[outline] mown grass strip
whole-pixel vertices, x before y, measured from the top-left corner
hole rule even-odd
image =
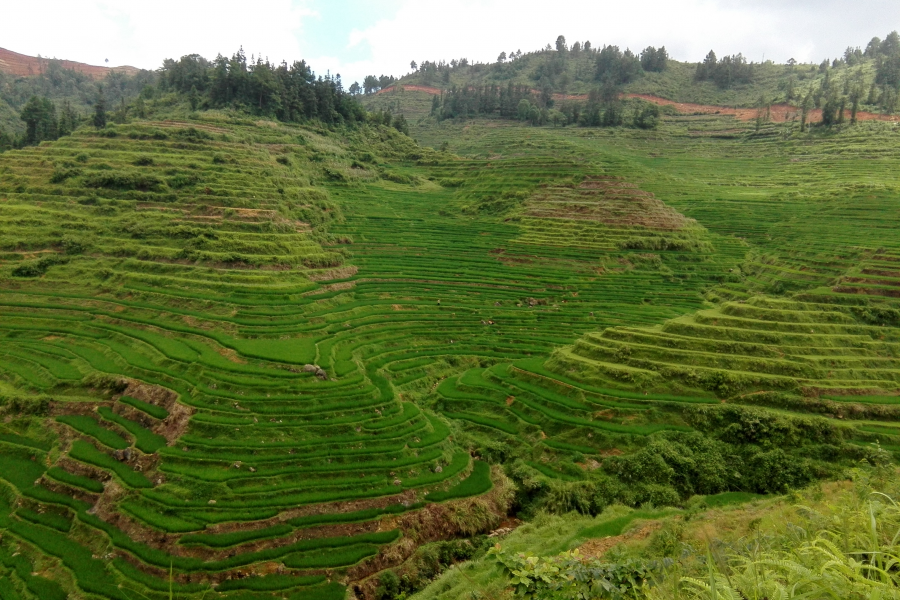
[[[102,483],[93,479],[68,472],[58,467],[52,467],[47,470],[46,475],[51,478],[62,483],[94,493],[102,493],[104,488]]]
[[[473,469],[469,476],[448,490],[433,492],[428,495],[428,502],[441,502],[453,499],[477,496],[486,493],[492,489],[493,483],[490,476],[490,465],[484,461],[476,460],[473,465]]]
[[[306,587],[320,584],[326,581],[326,577],[322,575],[298,576],[277,574],[224,581],[216,588],[218,592],[224,592],[236,590],[267,591],[280,591],[292,589],[298,587]]]
[[[284,558],[283,562],[286,567],[300,569],[334,568],[350,566],[378,553],[379,546],[374,544],[360,544],[324,551],[318,550],[314,551],[290,554]]]
[[[168,417],[169,413],[165,408],[157,406],[129,396],[123,396],[119,398],[120,402],[127,404],[157,419],[162,420]]]
[[[98,412],[104,419],[116,423],[122,427],[135,438],[135,446],[143,452],[150,454],[154,453],[167,444],[167,440],[163,436],[153,433],[137,423],[121,416],[115,413],[110,409],[106,407],[99,407]]]
[[[134,471],[125,464],[98,450],[93,446],[82,440],[75,440],[69,453],[72,458],[111,471],[129,487],[138,488],[152,488],[152,483],[143,475]]]
[[[104,445],[117,450],[127,448],[130,446],[129,442],[116,433],[105,428],[95,419],[89,416],[79,415],[64,415],[56,418],[56,421],[67,425],[79,432],[94,438]]]
[[[249,542],[285,536],[293,532],[293,526],[284,524],[256,530],[232,532],[219,534],[210,534],[202,533],[182,536],[178,541],[179,544],[191,546],[200,545],[215,548],[225,548]]]

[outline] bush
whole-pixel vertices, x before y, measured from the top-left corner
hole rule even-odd
[[[12,270],[12,276],[17,277],[30,278],[43,276],[51,266],[68,263],[68,258],[54,254],[42,257],[36,261],[32,261],[19,265]]]
[[[377,600],[393,600],[398,596],[400,589],[400,579],[392,570],[386,570],[379,576],[379,584],[375,591],[375,596]]]
[[[76,168],[72,168],[56,167],[50,177],[50,183],[61,183],[66,180],[81,175],[82,171]]]
[[[181,189],[196,184],[200,182],[200,177],[193,173],[178,173],[167,179],[168,186],[173,189]]]
[[[141,173],[125,171],[106,171],[108,172],[97,173],[89,175],[84,179],[84,186],[92,188],[102,188],[126,191],[130,190],[149,191],[158,191],[165,188],[165,182],[160,178],[152,175],[148,175]]]
[[[145,155],[141,155],[136,158],[133,162],[134,165],[139,166],[150,166],[154,164],[154,159],[150,156]]]
[[[200,143],[206,140],[212,140],[213,138],[211,134],[193,127],[189,127],[187,128],[175,130],[172,136],[185,141]]]
[[[658,127],[659,123],[660,111],[658,105],[651,103],[642,103],[643,107],[638,110],[634,119],[634,125],[639,128],[644,129],[654,129]]]

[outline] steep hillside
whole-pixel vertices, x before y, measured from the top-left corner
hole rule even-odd
[[[0,48],[0,72],[15,76],[37,76],[47,71],[51,60],[58,63],[63,69],[72,70],[89,76],[95,79],[101,79],[114,71],[129,75],[133,75],[139,72],[138,68],[127,66],[111,67],[90,65],[74,61],[51,59],[28,56],[2,48]]]

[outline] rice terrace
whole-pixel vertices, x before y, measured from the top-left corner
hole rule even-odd
[[[370,76],[349,86],[303,62],[276,64],[238,52],[229,57],[167,59],[159,70],[115,69],[16,55],[15,69],[0,60],[0,600],[537,599],[900,598],[900,482],[900,36],[894,32],[820,63],[749,62],[741,54],[685,63],[652,46],[639,53],[560,38],[540,51],[504,53],[494,62],[424,61],[399,78]]]

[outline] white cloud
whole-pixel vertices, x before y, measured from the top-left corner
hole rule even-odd
[[[786,61],[790,56],[802,61],[815,61],[840,55],[847,45],[864,45],[873,34],[882,37],[900,21],[900,3],[895,0],[859,0],[852,8],[833,0],[644,0],[637,2],[601,0],[569,0],[556,4],[531,0],[462,0],[439,2],[432,0],[407,0],[394,15],[348,35],[349,47],[366,44],[372,49],[371,63],[379,68],[361,72],[344,64],[345,82],[360,78],[368,73],[407,73],[410,61],[462,58],[492,63],[500,52],[514,50],[532,51],[554,42],[558,34],[564,34],[569,42],[589,40],[595,45],[614,44],[638,51],[649,45],[665,45],[674,59],[700,61],[711,48],[721,55],[741,52],[751,61],[771,60]]]
[[[567,0],[558,4],[532,0],[401,0],[396,11],[397,0],[382,0],[386,16],[361,29],[350,30],[350,24],[313,17],[316,3],[348,13],[362,0],[219,0],[212,2],[197,0],[34,0],[30,2],[7,2],[0,20],[0,45],[18,52],[104,64],[157,68],[163,59],[196,52],[211,59],[218,53],[231,54],[242,44],[247,54],[259,53],[275,62],[305,58],[318,74],[340,73],[347,84],[371,74],[405,74],[411,61],[463,58],[492,63],[501,51],[539,49],[563,33],[569,42],[589,40],[595,45],[614,44],[638,51],[649,45],[665,45],[674,58],[697,62],[712,48],[720,55],[741,52],[751,60],[818,60],[839,55],[847,45],[864,45],[873,34],[881,37],[900,24],[900,3],[896,0],[857,0],[851,7],[842,0],[644,0]],[[313,48],[309,32],[319,33]]]
[[[142,2],[118,2],[110,0],[52,0],[41,2],[6,3],[0,25],[0,44],[8,49],[27,54],[70,59],[102,66],[107,58],[110,66],[126,64],[155,70],[165,58],[175,58],[195,52],[212,59],[217,53],[232,54],[242,45],[247,54],[260,53],[274,61],[291,60],[302,56],[302,26],[306,18],[314,14],[307,3],[288,0],[257,0],[250,2],[227,0],[208,2],[185,0],[157,0]]]

